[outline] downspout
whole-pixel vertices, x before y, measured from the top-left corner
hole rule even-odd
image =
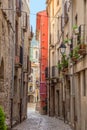
[[[74,123],[74,128],[73,129],[76,130],[76,121],[75,121],[75,82],[74,82],[74,65],[72,64],[72,70],[71,70],[71,108],[73,108],[71,109],[71,118],[72,118],[72,113],[74,114],[74,118],[73,119],[74,119],[74,122],[73,122],[73,120],[71,119],[71,123]],[[73,32],[72,27],[73,27],[73,0],[71,0],[71,21],[72,23],[71,23],[71,26],[72,26],[71,28],[71,30]],[[73,33],[72,33],[73,36]],[[73,42],[72,43],[73,44]],[[72,37],[73,38],[73,37]],[[73,46],[73,45],[72,46]],[[73,124],[72,124],[73,125]]]
[[[13,103],[14,89],[14,79],[15,65],[15,16],[16,14],[14,4],[15,6],[15,1],[13,1],[13,7],[14,9],[13,14],[14,12],[13,19],[13,24],[14,32],[13,30],[14,39],[12,51],[12,83],[11,96],[11,112],[10,119],[11,127],[12,129],[13,117]]]
[[[63,111],[64,123],[65,123],[66,116],[65,112],[66,114],[65,107],[65,99],[66,101],[65,96],[65,77],[63,75]],[[61,19],[63,19],[62,30],[62,41],[64,41],[64,16],[65,18],[64,13],[64,2],[66,1],[62,0],[62,11],[63,13]]]

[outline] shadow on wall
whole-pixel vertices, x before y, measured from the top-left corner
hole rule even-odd
[[[3,106],[4,108],[4,105],[3,102],[4,104],[2,94],[4,91],[4,63],[3,59],[2,59],[0,67],[0,106]]]

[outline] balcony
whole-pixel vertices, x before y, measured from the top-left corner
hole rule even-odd
[[[24,55],[24,59],[23,66],[23,71],[24,73],[28,73],[29,69],[29,57],[26,55]]]
[[[46,67],[45,72],[45,77],[46,79],[49,78],[49,73],[48,75],[49,70],[48,67]]]
[[[16,12],[19,18],[20,16],[21,18],[21,10],[22,4],[22,0],[16,0]]]
[[[51,76],[53,78],[58,78],[58,70],[57,66],[52,66],[52,68],[51,73],[52,71]]]
[[[20,53],[19,52],[20,55],[17,54],[19,53],[16,53],[15,60],[15,67],[17,68],[21,68],[23,64],[23,48],[21,46],[19,47],[17,52],[19,51]]]
[[[27,16],[28,18],[27,13],[23,13],[22,16],[22,29],[26,32],[27,32],[28,24],[28,20]]]

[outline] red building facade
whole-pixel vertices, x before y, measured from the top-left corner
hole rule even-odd
[[[42,11],[37,13],[36,26],[36,32],[37,36],[36,34],[38,40],[40,44],[40,107],[41,113],[42,113],[46,112],[47,108],[47,90],[46,81],[45,74],[45,70],[48,65],[48,19],[46,11]]]

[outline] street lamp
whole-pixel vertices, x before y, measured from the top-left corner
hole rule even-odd
[[[62,42],[59,48],[60,48],[60,51],[62,55],[65,53],[66,49],[66,47],[64,43]]]

